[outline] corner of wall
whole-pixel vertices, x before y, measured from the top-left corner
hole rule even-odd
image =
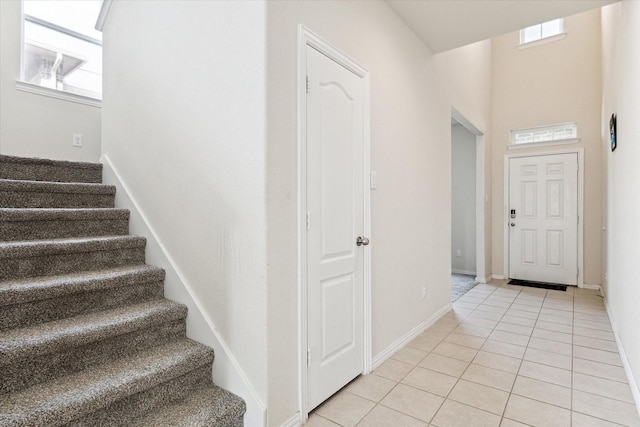
[[[640,388],[632,370],[630,362],[627,357],[621,338],[618,333],[618,328],[616,325],[616,321],[606,298],[603,293],[606,310],[611,324],[619,354],[627,377],[633,398],[639,415],[640,415]]]
[[[165,296],[170,299],[184,304],[188,307],[187,332],[188,337],[213,348],[215,352],[215,362],[213,366],[213,377],[216,384],[236,394],[245,400],[247,408],[244,418],[245,425],[252,426],[266,426],[267,409],[242,368],[231,352],[224,339],[219,335],[213,322],[201,308],[201,304],[190,289],[188,282],[164,247],[157,234],[149,224],[144,213],[139,207],[115,166],[106,154],[100,158],[103,165],[103,183],[117,186],[116,199],[116,206],[130,210],[130,233],[147,238],[146,253],[146,263],[162,267],[166,271],[165,286]]]

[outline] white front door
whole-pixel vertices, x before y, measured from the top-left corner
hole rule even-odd
[[[364,153],[364,82],[361,78],[313,48],[307,45],[307,72],[308,76],[307,105],[307,220],[308,372],[308,410],[313,409],[361,373],[364,366],[364,313],[363,306],[364,278],[364,247],[355,245],[357,237],[363,235],[364,221],[363,157]]]
[[[509,209],[508,213],[509,228],[509,278],[525,280],[572,285],[577,285],[578,207],[577,201],[578,183],[577,177],[578,163],[577,153],[511,158],[509,162]]]

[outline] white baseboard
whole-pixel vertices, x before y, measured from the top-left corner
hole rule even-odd
[[[597,285],[583,284],[582,287],[583,289],[598,290],[602,295],[602,290],[601,285]]]
[[[492,274],[491,278],[498,280],[504,280],[506,276],[497,274]]]
[[[244,398],[247,408],[244,418],[245,425],[256,426],[266,426],[267,420],[267,409],[240,365],[223,338],[218,332],[212,319],[207,315],[193,292],[192,288],[176,263],[160,240],[155,230],[149,223],[145,214],[107,155],[103,155],[101,159],[103,166],[103,183],[117,186],[116,197],[116,207],[128,209],[130,213],[129,229],[131,234],[142,236],[147,239],[145,258],[148,263],[162,268],[166,271],[165,284],[165,296],[170,299],[184,304],[188,307],[187,326],[187,336],[215,349],[215,361],[213,365],[213,376],[216,384]]]
[[[452,309],[452,304],[450,303],[439,310],[428,319],[422,322],[412,329],[406,334],[401,337],[372,359],[372,371],[375,369],[395,353],[423,332],[432,325],[444,315]]]
[[[632,371],[621,340],[617,330],[616,322],[606,298],[604,298],[605,307],[610,320],[617,346],[619,353],[628,381],[639,416],[640,416],[640,389]]]
[[[492,276],[490,275],[488,276],[483,278],[477,277],[476,278],[479,284],[486,284],[490,282],[492,278]]]
[[[299,427],[302,425],[302,421],[300,415],[300,413],[296,413],[296,414],[282,424],[281,427]]]

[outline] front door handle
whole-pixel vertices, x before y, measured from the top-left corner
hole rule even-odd
[[[364,237],[358,236],[356,242],[357,246],[366,246],[370,243],[368,238]]]

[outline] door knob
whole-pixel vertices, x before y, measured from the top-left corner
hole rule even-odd
[[[513,222],[509,224],[512,226],[513,228],[516,224]]]
[[[369,239],[365,237],[358,236],[356,242],[357,246],[361,246],[363,245],[365,246],[369,244]]]

